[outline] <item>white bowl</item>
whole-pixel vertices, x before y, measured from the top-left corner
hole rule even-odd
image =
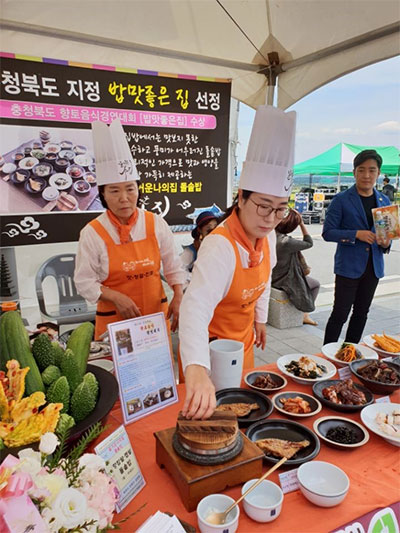
[[[43,199],[47,201],[51,201],[56,200],[59,196],[59,192],[57,188],[55,187],[50,186],[48,187],[47,187],[43,190],[42,195]]]
[[[96,366],[100,367],[110,372],[112,372],[114,368],[114,364],[113,361],[106,359],[98,359],[96,360],[90,361],[90,364]]]
[[[68,175],[65,173],[63,173],[59,172],[61,173],[56,173],[49,177],[49,185],[58,189],[59,190],[66,190],[70,188],[72,184],[72,178]]]
[[[383,438],[392,445],[400,447],[400,438],[392,437],[385,433],[379,426],[375,420],[377,414],[380,413],[391,414],[395,410],[400,410],[400,403],[374,403],[362,409],[360,414],[361,420],[366,427],[371,431]]]
[[[349,366],[351,363],[342,361],[336,358],[336,354],[344,343],[340,342],[334,342],[324,345],[321,350],[324,355],[335,364],[338,366]],[[379,359],[378,355],[375,351],[368,347],[364,346],[360,344],[351,344],[360,352],[362,357],[359,359]]]
[[[224,512],[228,507],[234,503],[234,500],[229,496],[222,494],[212,494],[203,498],[199,503],[197,507],[197,511],[198,525],[201,533],[234,533],[237,531],[239,520],[240,510],[237,504],[228,515],[227,519],[225,524],[218,525],[214,525],[207,522],[206,519],[212,512]]]
[[[325,507],[332,507],[338,505],[343,501],[349,490],[350,482],[348,477],[345,472],[338,467],[330,463],[321,461],[312,461],[303,464],[298,468],[297,475],[301,491],[308,500],[318,506]]]
[[[368,335],[363,338],[363,342],[369,347],[378,353],[379,356],[384,357],[395,356],[400,355],[400,352],[389,352],[377,347],[374,345],[375,341],[372,337],[371,335]],[[398,335],[389,335],[398,341],[400,341],[400,336]],[[380,335],[382,334],[377,334]]]
[[[337,370],[335,366],[330,362],[320,357],[312,355],[304,354],[289,354],[280,357],[277,361],[277,365],[279,370],[284,374],[289,377],[294,381],[298,383],[307,385],[311,385],[317,382],[325,380],[330,379],[336,374]],[[289,364],[293,360],[297,361],[304,356],[308,357],[320,365],[324,365],[327,371],[323,373],[323,375],[317,378],[313,379],[298,377],[293,374],[286,369],[285,365]]]
[[[244,510],[249,517],[258,522],[270,522],[276,519],[279,515],[281,511],[283,500],[283,493],[278,485],[268,480],[263,480],[259,485],[244,498],[243,503]],[[242,488],[242,494],[248,490],[258,479],[252,479],[245,483]]]

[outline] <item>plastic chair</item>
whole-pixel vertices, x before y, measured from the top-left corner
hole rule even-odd
[[[75,254],[61,254],[50,258],[43,263],[37,272],[35,282],[38,301],[41,314],[46,318],[55,321],[59,324],[69,324],[95,320],[95,310],[90,310],[85,299],[78,294],[75,286],[73,278],[75,267]],[[43,282],[49,276],[55,278],[58,287],[59,303],[58,310],[52,313],[46,305],[43,289]]]

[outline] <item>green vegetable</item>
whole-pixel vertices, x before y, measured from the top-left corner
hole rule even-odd
[[[99,389],[99,385],[97,379],[93,373],[89,372],[84,375],[83,381],[90,387],[90,388],[96,400],[97,400]]]
[[[92,340],[94,332],[94,325],[89,322],[85,322],[79,326],[73,331],[68,340],[67,344],[67,348],[71,349],[77,357],[80,373],[82,378],[86,371],[87,361],[89,356],[90,348],[90,344]]]
[[[0,321],[0,370],[7,371],[6,365],[7,361],[12,358],[9,355],[7,343],[6,336],[5,318],[7,313],[6,313],[1,316]]]
[[[61,362],[64,355],[64,350],[61,345],[58,342],[54,341],[50,344],[52,344],[54,361],[54,364],[61,368]]]
[[[49,365],[42,373],[42,377],[43,383],[47,386],[48,386],[55,381],[61,376],[61,372],[59,368],[57,366],[53,365]]]
[[[75,391],[76,387],[81,383],[82,379],[80,372],[79,364],[77,358],[72,350],[67,348],[64,354],[63,358],[61,362],[61,373],[67,378],[70,389],[71,395]]]
[[[71,414],[77,423],[84,419],[94,410],[96,403],[96,399],[94,396],[92,391],[87,382],[83,381],[76,389],[72,396],[71,403]]]
[[[53,348],[51,342],[49,338],[45,333],[40,333],[34,340],[32,348],[32,352],[40,370],[43,371],[50,365],[54,365],[54,355]]]
[[[55,431],[57,433],[62,433],[64,430],[72,428],[75,424],[75,421],[73,417],[65,413],[62,413],[57,424]]]
[[[46,393],[46,398],[49,403],[62,403],[63,407],[59,413],[67,413],[69,408],[70,398],[70,388],[66,376],[62,376],[52,383]]]
[[[30,369],[25,378],[25,394],[29,395],[35,392],[40,391],[45,392],[45,388],[41,376],[39,369],[30,349],[30,344],[28,334],[18,311],[8,311],[2,315],[1,322],[4,329],[3,342],[5,343],[7,352],[10,358],[16,359],[20,364],[21,368],[29,367]]]
[[[6,448],[6,447],[2,438],[0,438],[0,450],[2,450]]]

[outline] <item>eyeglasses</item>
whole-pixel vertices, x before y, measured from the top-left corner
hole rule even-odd
[[[279,219],[283,219],[289,213],[289,209],[287,207],[275,208],[263,204],[259,204],[250,198],[249,198],[256,206],[256,211],[259,216],[264,217],[268,217],[274,212],[275,217]]]

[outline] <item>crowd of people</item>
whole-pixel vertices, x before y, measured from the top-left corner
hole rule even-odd
[[[291,189],[296,115],[270,106],[260,106],[257,110],[247,153],[241,176],[237,198],[220,220],[210,211],[201,212],[192,233],[193,243],[185,247],[180,258],[175,250],[172,232],[162,217],[138,208],[139,191],[137,182],[139,178],[121,123],[114,121],[110,127],[98,121],[92,125],[100,199],[106,211],[82,229],[76,263],[75,283],[79,293],[97,306],[95,336],[101,339],[109,323],[162,311],[173,332],[179,327],[179,355],[186,386],[186,397],[182,413],[189,418],[208,418],[216,408],[215,389],[210,377],[209,341],[216,338],[227,338],[244,342],[244,368],[254,367],[254,345],[265,350],[267,334],[266,327],[271,286],[285,291],[291,303],[302,312],[304,324],[317,325],[308,314],[313,311],[320,286],[318,281],[310,276],[310,269],[303,254],[313,243],[300,214],[288,208]],[[390,244],[377,239],[371,209],[390,204],[390,184],[385,184],[387,195],[375,188],[383,161],[375,150],[365,150],[354,158],[354,186],[334,197],[327,212],[322,234],[325,240],[338,243],[335,258],[335,301],[326,327],[324,343],[337,341],[348,316],[352,312],[345,340],[356,343],[360,340],[379,279],[383,276],[383,254],[390,252]],[[161,273],[174,293],[169,304],[163,288]],[[299,239],[290,235],[299,227],[303,237]]]

